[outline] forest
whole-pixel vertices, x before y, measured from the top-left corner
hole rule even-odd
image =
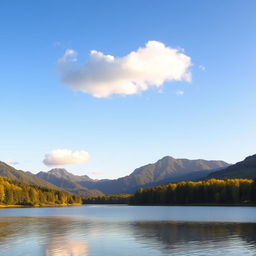
[[[87,197],[83,198],[83,204],[129,204],[130,199],[132,195],[130,194],[118,194],[114,195],[108,195],[93,197]]]
[[[17,206],[38,206],[84,204],[120,204],[143,205],[162,205],[211,204],[256,204],[256,180],[242,179],[232,179],[222,180],[212,179],[194,182],[190,181],[175,183],[147,188],[139,188],[135,194],[108,195],[93,197],[86,197],[82,198],[62,190],[58,190],[34,185],[29,185],[20,181],[2,177],[0,177],[0,206],[6,206],[10,205]]]
[[[135,205],[168,205],[191,204],[229,204],[256,203],[256,181],[245,179],[231,179],[223,180],[211,179],[209,180],[193,182],[191,181],[184,182],[180,182],[176,184],[172,184],[164,185],[148,188],[141,188],[132,196],[130,200],[130,204]]]
[[[48,188],[41,187],[36,185],[29,185],[22,182],[16,180],[12,180],[4,177],[0,177],[0,206],[14,205],[27,206],[34,206],[57,205],[81,204],[82,202],[79,196],[72,195],[67,192],[60,190],[56,190]]]

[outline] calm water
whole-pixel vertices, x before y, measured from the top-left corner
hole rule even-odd
[[[203,256],[256,255],[256,207],[167,207],[113,206],[82,206],[80,207],[56,208],[0,209],[0,255],[11,256],[94,256],[149,256],[172,255],[177,256],[190,255]]]

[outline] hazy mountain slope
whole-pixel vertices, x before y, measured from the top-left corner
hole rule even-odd
[[[31,173],[18,170],[12,167],[5,163],[0,161],[0,176],[6,177],[10,179],[18,180],[28,184],[38,185],[38,186],[50,188],[55,189],[59,189],[54,185],[39,178]]]
[[[62,168],[55,168],[46,173],[51,174],[52,174],[56,177],[60,178],[67,179],[73,182],[89,181],[93,181],[93,179],[92,179],[86,175],[81,176],[75,175],[67,171],[66,169]]]
[[[107,194],[126,193],[131,193],[140,187],[150,186],[185,180],[205,178],[209,173],[209,172],[229,166],[230,165],[222,161],[193,160],[183,159],[176,159],[168,156],[161,159],[155,163],[146,165],[136,169],[135,171],[128,176],[114,180],[96,181],[85,181],[80,183],[89,188],[98,189]]]
[[[88,176],[84,175],[85,176],[80,176],[74,175],[68,172],[64,169],[63,169],[55,168],[57,169],[53,169],[48,172],[39,172],[36,176],[40,178],[55,185],[72,193],[77,194],[83,196],[94,196],[103,195],[103,193],[102,192],[95,189],[89,189],[83,186],[78,183],[80,181],[93,181]]]
[[[256,154],[246,158],[242,161],[228,167],[222,170],[210,174],[206,177],[209,178],[225,179],[230,178],[240,178],[255,179],[256,177]]]

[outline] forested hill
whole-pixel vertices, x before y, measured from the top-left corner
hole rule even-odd
[[[242,161],[228,167],[224,169],[210,174],[207,178],[225,179],[232,178],[237,178],[252,179],[256,179],[256,154],[246,158]]]
[[[50,183],[39,178],[31,173],[18,170],[12,167],[5,163],[0,161],[0,176],[10,178],[8,179],[18,180],[28,184],[41,186],[53,189],[58,189],[56,186]]]
[[[71,193],[83,196],[100,196],[104,194],[97,190],[91,190],[81,185],[76,183],[77,180],[85,181],[86,180],[92,180],[87,176],[77,176],[67,172],[63,169],[53,169],[52,171],[45,173],[46,172],[41,172],[36,175],[29,172],[25,172],[21,170],[18,170],[12,167],[5,163],[0,161],[0,176],[9,178],[13,180],[18,180],[27,184],[40,186],[52,189],[61,190],[63,189]]]
[[[131,197],[130,202],[131,204],[140,205],[162,205],[197,204],[231,204],[252,203],[256,204],[256,182],[252,180],[244,179],[234,179],[222,180],[210,179],[210,180],[194,182],[180,182],[176,184],[171,184],[148,188],[140,189]]]
[[[0,177],[0,206],[11,205],[37,206],[53,205],[64,205],[81,204],[81,198],[77,196],[72,195],[67,192],[48,188],[44,188],[34,185],[29,185],[24,183],[17,180],[12,180],[4,177]]]

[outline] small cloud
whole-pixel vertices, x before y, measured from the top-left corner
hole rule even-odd
[[[115,57],[111,55],[107,55],[99,51],[93,50],[90,53],[89,59],[82,65],[77,64],[77,52],[72,49],[67,49],[61,59],[59,59],[59,65],[61,77],[61,81],[66,84],[74,90],[90,94],[98,98],[105,98],[115,94],[122,95],[133,95],[148,90],[153,87],[161,88],[166,81],[191,81],[191,73],[189,69],[192,64],[191,58],[183,53],[183,49],[172,48],[158,41],[148,41],[145,46],[131,52],[127,55],[123,57]]]
[[[89,153],[85,151],[73,151],[66,149],[58,149],[51,151],[52,152],[46,154],[44,159],[43,162],[45,165],[50,166],[54,166],[72,164],[78,164],[86,162],[88,162],[90,157],[89,158]]]
[[[19,163],[20,162],[9,160],[5,161],[6,164],[11,165],[18,165]]]
[[[201,65],[199,65],[198,68],[203,71],[207,70],[206,69],[205,66]]]
[[[178,90],[177,92],[176,90],[176,95],[180,96],[184,95],[184,91],[180,90]]]
[[[76,62],[77,60],[77,52],[72,49],[67,49],[64,54],[62,58],[59,59],[59,63],[63,65],[69,63]]]

